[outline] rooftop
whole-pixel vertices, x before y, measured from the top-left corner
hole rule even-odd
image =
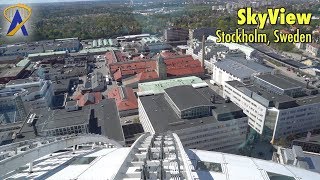
[[[294,107],[297,106],[297,105],[292,97],[285,95],[280,95],[273,93],[271,93],[252,84],[244,84],[240,82],[235,80],[236,81],[231,81],[225,82],[228,84],[245,94],[247,96],[257,101],[261,104],[262,104],[266,107],[270,107],[275,106],[279,109],[281,109],[279,105],[280,103],[287,104],[289,101],[290,103],[290,107]],[[263,98],[258,98],[261,97]]]
[[[249,97],[250,97],[257,101],[266,107],[275,107],[279,109],[285,109],[304,105],[309,104],[316,104],[320,102],[320,96],[319,94],[315,95],[305,95],[301,97],[294,98],[289,96],[285,94],[281,95],[267,91],[264,89],[260,88],[253,84],[245,84],[241,82],[234,80],[235,81],[230,81],[226,82],[226,83],[240,91]]]
[[[137,97],[135,95],[132,88],[128,87],[124,87],[120,86],[122,87],[116,87],[107,92],[108,98],[112,98],[115,99],[116,105],[119,111],[131,110],[132,109],[137,109],[138,107]]]
[[[204,117],[191,119],[183,119],[179,118],[165,98],[163,93],[153,95],[143,96],[138,96],[146,112],[155,131],[160,133],[172,130],[180,130],[192,127],[197,126],[218,122],[220,120],[219,115],[227,113],[230,114],[230,118],[240,118],[245,116],[242,111],[239,107],[232,103],[226,103],[225,100],[208,87],[203,87],[195,89],[196,93],[195,92],[191,92],[192,94],[196,94],[201,97],[204,97],[199,101],[195,101],[202,104],[203,103],[213,106],[212,109],[212,115]],[[179,96],[178,98],[180,102],[184,101],[188,104],[182,105],[187,107],[191,105],[187,103],[195,103],[191,100],[197,98],[186,92],[192,91],[187,87],[188,91],[183,85],[181,89],[176,87],[171,90],[173,93],[178,90],[184,90],[178,92],[181,93],[182,91],[185,96]],[[215,103],[211,103],[208,99],[213,95],[215,95]],[[181,100],[181,97],[188,100]]]
[[[30,64],[30,60],[29,60],[26,58],[22,60],[17,63],[16,66],[21,67],[25,67],[29,65]]]
[[[29,54],[28,57],[30,58],[37,57],[46,56],[61,55],[65,55],[68,53],[65,51],[56,51],[52,52],[47,52],[39,53]]]
[[[25,67],[13,67],[9,68],[4,71],[0,74],[0,77],[16,77],[23,71]]]
[[[185,55],[187,56],[176,56],[165,58],[164,59],[167,69],[167,75],[168,77],[173,76],[177,76],[196,75],[202,75],[204,74],[204,70],[202,66],[201,67],[201,62],[195,59],[190,55]]]
[[[98,133],[109,137],[114,139],[118,141],[124,141],[123,133],[121,128],[120,121],[115,104],[114,100],[110,99],[103,99],[100,103],[95,105],[85,106],[75,111],[68,111],[64,109],[60,109],[52,110],[46,107],[42,107],[35,109],[31,109],[31,113],[35,113],[38,118],[36,125],[39,135],[43,131],[54,129],[80,125],[85,124],[89,124],[90,114],[97,118],[97,127],[93,127],[94,129],[94,133]],[[25,122],[23,126],[19,132],[24,136],[22,139],[17,139],[17,141],[32,139],[39,137],[34,134],[33,127],[26,123]]]
[[[10,80],[6,85],[6,86],[17,85],[29,83],[38,83],[42,80],[38,80],[37,78],[35,79],[20,79]]]
[[[240,58],[241,57],[236,58],[232,57],[228,57],[227,59],[222,59],[222,60],[215,63],[213,64],[219,68],[237,77],[242,78],[246,78],[256,74],[272,72],[272,69],[264,66],[258,63],[244,59]]]
[[[303,151],[301,146],[298,146],[294,145],[290,148],[286,148],[278,147],[277,154],[279,158],[280,163],[289,165],[297,167],[311,171],[315,172],[320,173],[320,154],[316,153],[312,153]]]
[[[165,92],[174,103],[181,111],[187,109],[194,107],[203,106],[210,106],[214,105],[210,102],[210,100],[205,97],[197,90],[191,86],[187,85],[183,85],[181,86],[177,86],[168,88],[164,90]]]
[[[93,92],[89,93],[81,94],[75,97],[74,99],[78,100],[78,105],[81,107],[92,104],[96,104],[100,103],[101,99],[102,101],[102,96],[101,92]]]
[[[285,90],[288,89],[292,89],[305,87],[306,85],[303,83],[279,74],[274,75],[270,74],[266,74],[264,75],[260,75],[256,76],[257,78],[269,83],[270,84],[271,84]]]
[[[113,50],[109,51],[105,54],[108,65],[109,64],[120,62],[123,62],[128,61],[127,56],[118,50]]]
[[[309,143],[316,144],[320,145],[320,134],[318,135],[313,135],[308,139],[305,137],[300,138],[292,140],[295,141],[304,142]]]
[[[204,82],[201,78],[194,76],[190,76],[186,77],[172,79],[164,80],[148,82],[144,83],[139,83],[139,92],[152,91],[157,94],[158,93],[163,93],[164,91],[164,89],[169,88],[174,86],[187,85],[197,84],[204,83]]]
[[[113,75],[115,76],[119,79],[120,78],[122,78],[122,76],[134,75],[143,72],[150,72],[155,70],[156,68],[156,61],[152,60],[144,60],[140,61],[131,61],[119,64],[112,64],[108,67],[110,68],[110,72],[113,73],[120,72],[121,74],[119,78],[118,75]]]
[[[83,54],[98,53],[104,53],[111,50],[115,50],[118,48],[112,47],[101,47],[101,48],[85,49],[80,50],[78,53],[79,54]]]

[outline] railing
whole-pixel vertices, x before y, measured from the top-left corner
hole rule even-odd
[[[100,142],[111,144],[115,147],[123,147],[119,143],[104,136],[92,134],[83,134],[79,135],[73,134],[73,135],[54,137],[42,138],[31,140],[24,141],[16,143],[9,144],[4,146],[0,146],[0,175],[5,175],[5,174],[18,168],[22,165],[29,163],[44,156],[66,148],[81,144]]]

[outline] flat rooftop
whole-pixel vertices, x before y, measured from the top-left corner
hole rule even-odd
[[[320,101],[320,96],[319,94],[315,95],[306,95],[302,97],[300,97],[294,98],[284,94],[282,95],[277,94],[269,92],[252,84],[244,84],[241,82],[234,80],[236,81],[230,81],[226,82],[226,83],[240,91],[250,97],[251,97],[257,101],[264,105],[260,98],[256,97],[259,96],[269,101],[278,108],[279,108],[279,104],[286,104],[285,106],[281,106],[283,109],[306,105],[309,104],[318,104]]]
[[[286,89],[292,89],[301,88],[307,86],[304,83],[297,81],[293,79],[279,74],[275,75],[269,74],[264,74],[266,75],[260,75],[255,77],[259,79],[260,79],[280,88],[285,90]]]
[[[89,124],[90,114],[94,113],[93,114],[97,121],[97,126],[99,127],[94,127],[93,133],[101,134],[113,139],[117,141],[124,141],[124,138],[117,110],[115,103],[113,99],[104,99],[98,104],[85,106],[80,109],[76,111],[66,111],[65,109],[61,109],[51,110],[46,107],[42,107],[35,109],[31,109],[30,113],[35,113],[38,118],[36,125],[38,132],[59,128],[74,126],[85,124]],[[25,122],[20,132],[25,137],[17,140],[18,141],[26,140],[30,139],[37,138],[34,133],[33,127],[28,125]]]
[[[15,77],[17,76],[23,71],[24,67],[13,67],[9,69],[7,69],[1,73],[0,72],[0,77]]]
[[[298,98],[296,98],[296,103],[301,106],[303,105],[310,104],[318,104],[320,101],[320,96],[319,94],[317,95],[304,97]]]
[[[318,135],[312,135],[309,139],[308,141],[306,137],[304,137],[296,139],[292,140],[294,141],[303,142],[314,144],[320,145],[320,134],[316,134]]]
[[[214,64],[219,68],[235,76],[240,78],[244,78],[249,77],[256,73],[265,73],[272,72],[272,69],[262,65],[253,61],[250,61],[243,58],[237,57],[238,58],[231,57],[226,58],[228,59],[224,59],[215,63]]]
[[[280,95],[273,93],[271,93],[252,84],[243,84],[243,83],[236,80],[235,81],[231,81],[225,82],[240,91],[251,98],[255,99],[255,100],[264,105],[269,107],[269,103],[266,105],[263,101],[259,101],[262,99],[254,97],[259,96],[273,103],[278,102],[280,103],[291,102],[295,100],[291,97],[286,95]]]
[[[180,110],[184,110],[190,108],[200,106],[210,106],[214,105],[210,102],[210,100],[204,97],[199,91],[195,90],[192,86],[184,85],[183,86],[179,86],[168,88],[164,90],[165,92]]]
[[[162,132],[180,130],[197,126],[214,123],[220,121],[216,118],[220,114],[230,113],[231,115],[235,113],[241,113],[240,117],[233,117],[236,118],[246,117],[242,112],[242,109],[237,106],[231,102],[229,103],[225,103],[225,100],[208,87],[196,88],[196,91],[205,99],[212,96],[211,95],[215,94],[216,99],[215,103],[209,102],[213,107],[211,116],[204,117],[191,119],[182,119],[178,117],[174,111],[165,98],[163,93],[147,96],[140,96],[139,98],[146,112],[155,131],[160,133]],[[185,96],[183,97],[188,100],[191,95],[184,92]]]
[[[156,94],[159,93],[163,93],[165,89],[176,86],[187,85],[189,85],[201,83],[205,82],[200,78],[195,76],[188,76],[190,77],[185,77],[172,79],[156,81],[149,82],[143,83],[139,83],[138,87],[140,92],[151,91]]]
[[[39,80],[27,79],[14,79],[16,80],[11,80],[7,83],[5,84],[8,86],[12,85],[16,85],[30,83],[39,83]]]

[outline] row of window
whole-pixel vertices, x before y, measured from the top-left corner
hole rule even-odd
[[[212,125],[208,125],[211,127],[206,126],[206,128],[198,128],[192,131],[183,131],[182,133],[178,133],[182,136],[183,135],[188,135],[192,134],[199,133],[199,131],[203,132],[207,131],[211,131],[217,129],[225,127],[236,126],[238,126],[242,124],[246,124],[247,121],[241,121],[243,122],[235,120],[234,122],[230,122],[223,124],[217,126],[216,124]]]
[[[81,125],[77,126],[67,127],[57,129],[49,130],[45,133],[47,133],[47,136],[53,136],[69,134],[86,133],[87,131],[87,125]]]

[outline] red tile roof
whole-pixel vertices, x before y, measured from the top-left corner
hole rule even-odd
[[[114,51],[115,55],[117,59],[117,62],[124,62],[128,61],[127,58],[127,56],[119,51]]]
[[[119,70],[120,68],[121,73],[120,77],[124,76],[128,76],[137,74],[143,72],[147,72],[154,71],[156,68],[156,61],[154,60],[145,60],[141,61],[134,61],[128,62],[121,64],[113,64],[109,65],[110,71],[113,74],[115,81],[117,76],[118,79],[121,79],[118,74],[116,74]]]
[[[164,61],[167,67],[167,76],[175,76],[194,75],[202,75],[204,74],[204,70],[201,65],[201,62],[197,60],[196,59],[195,61],[191,55],[186,55],[188,56],[180,56],[173,58],[165,59]]]
[[[142,72],[135,75],[130,78],[124,79],[123,82],[124,84],[129,85],[131,84],[144,82],[152,80],[158,80],[159,78],[158,73],[155,71],[151,71],[153,72]]]
[[[140,82],[148,80],[157,79],[159,78],[158,73],[155,71],[151,71],[153,72],[142,72],[136,75],[136,79]]]
[[[116,61],[115,57],[114,57],[112,52],[110,51],[108,51],[105,55],[107,63],[107,64],[111,64],[116,62]]]
[[[136,109],[138,108],[138,104],[137,99],[134,93],[132,88],[128,87],[118,87],[114,88],[108,92],[108,98],[113,98],[115,99],[118,110],[118,111],[122,111]]]
[[[126,81],[130,82],[140,82],[159,78],[159,77],[156,71],[157,65],[157,60],[144,60],[142,61],[133,61],[120,64],[115,64],[109,65],[110,71],[112,73],[115,80],[120,80],[132,76],[133,78]],[[192,55],[185,55],[183,56],[179,55],[175,55],[172,57],[163,58],[167,68],[167,76],[175,76],[198,75],[203,75],[204,71],[201,66],[201,62],[193,59]]]
[[[128,60],[125,54],[121,53],[122,52],[115,50],[117,51],[108,51],[105,55],[107,61],[109,65],[115,63],[120,62],[124,62],[128,61]]]
[[[179,55],[177,53],[169,51],[162,51],[160,54],[164,59],[173,57],[177,57]]]
[[[122,74],[120,69],[118,69],[113,75],[115,81],[119,81],[122,80]]]
[[[134,62],[135,61],[139,61],[146,60],[150,60],[150,58],[148,57],[143,56],[145,57],[137,56],[136,56],[132,58]]]
[[[92,104],[96,104],[100,103],[100,102],[102,99],[102,94],[99,92],[94,92],[92,93],[80,94],[74,97],[73,99],[78,100],[78,106],[82,107],[88,105]]]

